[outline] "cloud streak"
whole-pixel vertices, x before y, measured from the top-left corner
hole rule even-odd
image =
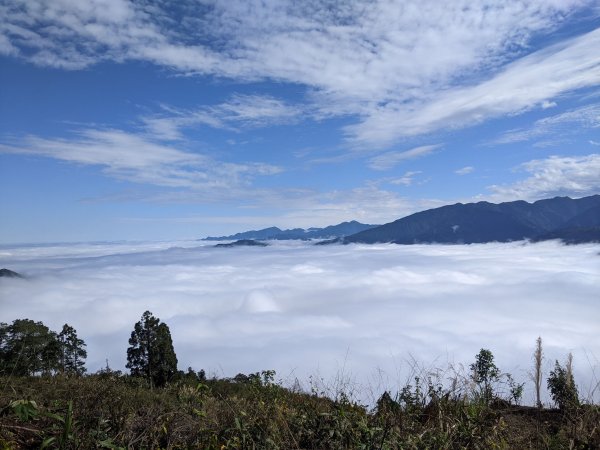
[[[508,114],[517,114],[543,104],[548,99],[578,89],[600,84],[600,57],[595,50],[600,44],[600,28],[584,35],[533,53],[509,64],[496,75],[485,81],[465,87],[457,87],[440,92],[435,97],[425,100],[417,99],[407,104],[399,104],[392,102],[371,112],[369,116],[361,123],[348,127],[347,131],[356,141],[379,143],[386,145],[406,136],[414,136],[439,130],[465,127]]]
[[[274,80],[303,85],[314,103],[305,113],[321,117],[351,115],[359,121],[345,129],[349,140],[359,147],[387,146],[401,139],[438,130],[466,126],[506,114],[515,114],[534,107],[547,108],[557,96],[599,83],[599,29],[527,55],[531,37],[550,32],[594,2],[584,0],[509,2],[413,0],[397,3],[384,1],[328,2],[231,1],[199,4],[185,0],[179,6],[127,2],[123,0],[94,0],[82,4],[66,0],[48,3],[41,0],[10,0],[0,7],[0,15],[6,19],[0,27],[0,51],[39,65],[77,70],[104,61],[142,60],[166,67],[179,73],[211,75],[241,81]],[[232,120],[264,113],[231,103]],[[282,106],[273,103],[263,106],[275,111]],[[162,128],[164,137],[178,137]],[[156,129],[167,125],[155,123]]]
[[[202,107],[194,110],[183,110],[163,105],[163,109],[167,114],[149,116],[142,119],[148,132],[154,137],[165,140],[180,140],[184,138],[182,130],[200,126],[207,126],[218,129],[224,129],[235,132],[244,129],[294,123],[299,119],[303,111],[302,107],[290,105],[283,101],[272,96],[256,95],[233,95],[229,100],[218,105]]]
[[[571,110],[563,113],[537,120],[531,127],[523,129],[511,130],[503,134],[491,143],[496,144],[508,144],[516,142],[529,141],[538,138],[553,138],[564,139],[565,136],[571,136],[580,133],[582,129],[591,129],[600,127],[600,104],[593,104],[587,106]]]
[[[422,157],[432,153],[442,145],[440,143],[435,145],[430,145],[422,146],[403,151],[386,152],[370,159],[369,163],[369,167],[375,170],[387,170],[391,169],[401,162]]]
[[[251,178],[279,173],[282,169],[273,165],[258,163],[250,163],[246,164],[219,162],[205,155],[183,150],[156,142],[138,134],[112,129],[85,129],[80,131],[71,139],[49,139],[32,136],[26,137],[13,144],[0,144],[0,153],[11,153],[43,156],[77,164],[101,166],[107,175],[128,181],[171,188],[183,188],[206,191],[217,191],[226,188],[235,190],[248,184]]]
[[[455,173],[462,176],[465,175],[472,173],[475,170],[474,167],[470,166],[466,166],[462,168],[455,170]]]
[[[29,280],[0,280],[2,321],[26,317],[43,321],[56,330],[65,322],[74,325],[88,344],[90,370],[104,367],[106,357],[113,368],[124,368],[128,335],[142,312],[148,308],[170,326],[181,368],[192,366],[227,376],[274,367],[282,377],[306,379],[312,373],[331,379],[342,369],[366,385],[378,368],[386,377],[390,388],[397,389],[409,370],[409,353],[425,364],[469,363],[481,347],[492,349],[501,368],[526,381],[533,344],[539,334],[544,338],[547,367],[571,351],[575,354],[576,379],[584,396],[592,379],[591,369],[598,366],[596,281],[599,245],[563,246],[553,242],[530,245],[520,243],[461,246],[397,246],[393,245],[317,247],[291,241],[257,249],[217,249],[196,243],[160,244],[92,245],[0,248],[0,264],[28,275]]]

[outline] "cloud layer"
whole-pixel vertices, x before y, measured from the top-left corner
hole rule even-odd
[[[409,373],[411,356],[428,366],[445,368],[448,363],[470,363],[481,347],[493,350],[499,366],[525,382],[536,337],[543,336],[547,368],[572,350],[581,393],[588,394],[599,364],[597,282],[599,245],[565,246],[552,242],[530,245],[521,243],[460,246],[397,246],[393,245],[317,247],[295,242],[275,244],[266,248],[217,249],[189,242],[170,248],[170,244],[122,244],[0,248],[0,265],[28,275],[29,280],[0,280],[0,306],[3,322],[25,317],[41,320],[57,330],[65,321],[75,326],[88,345],[90,371],[98,370],[108,360],[113,368],[124,368],[128,335],[144,310],[149,309],[170,326],[181,369],[189,365],[226,376],[273,367],[288,382],[297,376],[305,383],[309,375],[319,375],[330,381],[342,371],[362,386],[372,385],[376,373],[380,384],[396,389]]]
[[[516,169],[529,173],[529,177],[509,185],[493,185],[488,188],[493,192],[491,198],[496,201],[517,199],[534,200],[557,196],[566,196],[580,197],[597,194],[600,190],[600,154],[592,154],[585,156],[564,157],[552,156],[542,160],[532,160],[521,165]]]
[[[153,3],[116,0],[71,1],[11,0],[0,6],[0,52],[40,65],[78,70],[105,61],[145,61],[186,74],[202,74],[241,81],[274,80],[304,85],[310,93],[312,115],[319,117],[353,115],[359,120],[346,129],[348,140],[361,147],[385,146],[405,137],[447,128],[468,126],[491,117],[517,113],[534,107],[547,108],[556,96],[600,83],[598,48],[600,31],[596,30],[532,53],[529,44],[535,36],[551,32],[595,2],[589,0],[482,1],[465,0],[446,2],[437,0],[329,2],[252,1]],[[272,104],[266,107],[280,109],[282,105]]]

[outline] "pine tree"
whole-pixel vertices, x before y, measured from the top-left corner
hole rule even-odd
[[[164,323],[160,323],[160,319],[154,317],[150,311],[145,311],[140,321],[136,323],[129,339],[129,347],[127,351],[127,367],[130,371],[131,375],[146,378],[151,386],[163,386],[170,380],[177,371],[177,360],[168,326]]]
[[[60,363],[62,373],[68,375],[82,375],[86,372],[85,364],[85,360],[87,356],[86,345],[84,341],[78,337],[75,329],[67,324],[64,324],[62,330],[58,336],[58,341],[60,345]]]
[[[165,323],[160,323],[157,329],[156,354],[155,363],[156,369],[154,375],[154,382],[156,386],[163,386],[169,381],[170,381],[177,372],[177,358],[175,353],[169,328]]]

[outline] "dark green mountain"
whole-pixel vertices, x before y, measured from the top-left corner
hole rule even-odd
[[[0,277],[13,278],[23,278],[23,276],[18,273],[8,269],[4,268],[3,268],[1,269],[0,270]]]
[[[388,242],[402,244],[425,243],[466,243],[505,242],[526,239],[539,240],[564,238],[571,242],[587,242],[599,239],[594,229],[600,228],[600,194],[579,199],[572,199],[568,197],[559,197],[532,202],[518,201],[496,204],[485,202],[449,205],[416,213],[387,224],[366,230],[344,238],[343,243],[365,243]]]
[[[314,239],[324,239],[347,236],[378,226],[374,225],[363,224],[355,221],[345,222],[323,228],[310,228],[306,230],[301,228],[282,230],[276,227],[272,227],[259,230],[248,231],[228,236],[214,237],[208,237],[203,240],[219,241],[226,240],[242,240],[246,239],[259,240],[294,240],[299,239],[303,240]]]

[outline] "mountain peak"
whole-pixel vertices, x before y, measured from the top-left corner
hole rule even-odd
[[[423,243],[467,243],[504,242],[528,239],[535,240],[564,238],[571,242],[588,242],[592,240],[600,240],[600,194],[578,199],[559,197],[541,200],[531,203],[521,200],[496,204],[484,201],[473,203],[448,205],[416,213],[389,223],[360,232],[345,238],[346,243],[355,242],[364,243],[387,242],[402,244]]]

